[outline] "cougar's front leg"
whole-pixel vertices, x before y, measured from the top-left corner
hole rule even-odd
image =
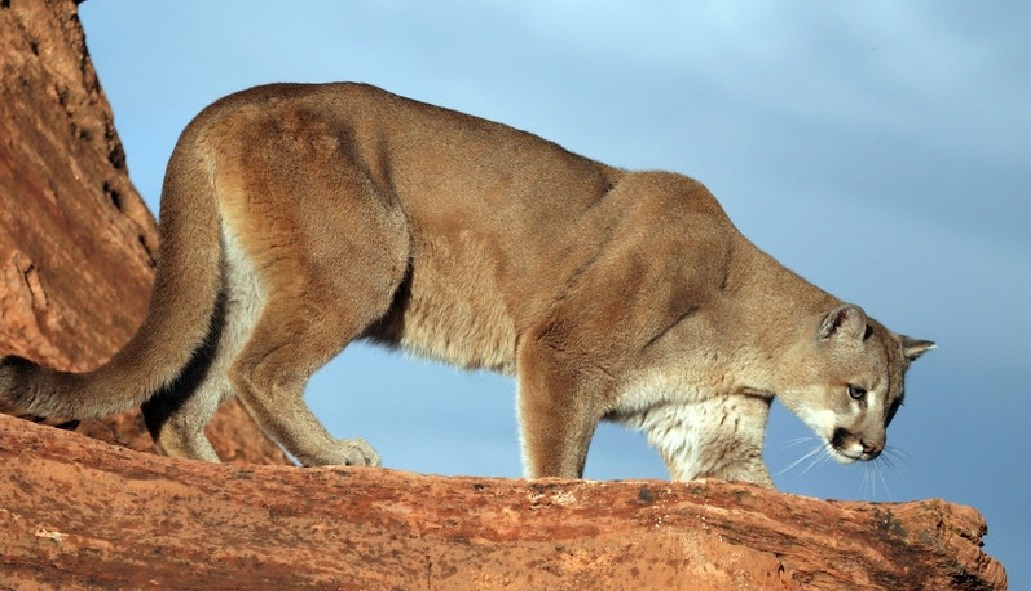
[[[577,359],[538,340],[524,345],[519,352],[518,375],[518,413],[525,475],[531,478],[550,477],[582,478],[588,450],[594,431],[604,412],[601,402],[606,385]]]
[[[724,480],[749,482],[772,488],[773,483],[762,457],[764,433],[770,403],[768,399],[735,395],[680,405],[668,405],[657,407],[646,412],[642,424],[650,442],[662,454],[673,480],[684,481],[702,478],[716,478]]]

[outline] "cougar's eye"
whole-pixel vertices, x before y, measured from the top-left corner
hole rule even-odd
[[[848,384],[848,396],[854,400],[860,400],[864,398],[867,394],[867,390],[859,386],[853,384]]]

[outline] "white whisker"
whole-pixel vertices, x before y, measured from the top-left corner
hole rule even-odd
[[[886,493],[889,500],[893,500],[893,495],[883,474],[883,471],[879,469],[879,465],[875,463],[873,467],[875,473],[880,479],[884,487]]]
[[[885,449],[885,453],[879,458],[883,460],[886,465],[890,466],[895,474],[904,481],[906,481],[906,470],[900,469],[898,462],[911,471],[913,467],[913,463],[910,457],[898,448],[889,446]]]
[[[803,443],[817,439],[817,437],[813,436],[808,436],[806,437],[801,437],[791,440],[784,445],[785,449],[789,448],[794,447]]]
[[[823,452],[820,454],[806,466],[807,467],[801,471],[800,475],[804,474],[816,465],[827,459],[831,457],[827,446],[822,446],[818,449]]]
[[[865,489],[867,481],[868,471],[868,467],[864,466],[863,476],[860,482],[859,495],[861,499],[865,499]]]
[[[887,446],[884,451],[884,455],[888,455],[891,459],[900,461],[910,467],[913,465],[913,461],[910,455],[900,448],[892,446]]]
[[[807,453],[794,461],[789,465],[775,474],[778,476],[794,468],[804,461],[823,449],[822,445],[820,445],[815,447]]]
[[[881,455],[877,460],[892,469],[893,473],[901,477],[905,477],[903,473],[893,459],[893,458],[888,455]]]

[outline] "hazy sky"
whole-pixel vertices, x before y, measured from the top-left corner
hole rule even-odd
[[[1031,406],[1025,377],[1028,372],[1031,197],[1031,3],[868,0],[861,2],[573,2],[567,1],[309,2],[119,2],[92,0],[80,6],[89,49],[115,113],[133,179],[154,210],[165,163],[180,130],[198,110],[221,95],[263,82],[357,80],[527,129],[593,158],[624,167],[669,169],[694,176],[709,185],[743,233],[787,265],[843,299],[856,302],[893,329],[940,343],[910,371],[907,400],[888,436],[907,456],[873,476],[861,467],[825,463],[774,476],[780,489],[811,496],[887,500],[938,497],[976,506],[988,517],[987,550],[1007,564],[1013,589],[1031,588],[1030,543]],[[316,376],[308,390],[308,401],[338,437],[364,436],[380,450],[388,467],[436,474],[520,475],[512,380],[484,373],[469,373],[356,345]],[[666,478],[663,466],[641,435],[606,425],[596,435],[586,469],[589,478]],[[766,458],[774,474],[808,451],[812,444],[788,445],[810,432],[778,404],[768,429]]]

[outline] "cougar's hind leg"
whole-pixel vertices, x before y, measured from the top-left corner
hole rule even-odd
[[[369,444],[360,439],[338,440],[333,438],[313,414],[303,398],[304,390],[310,376],[339,353],[349,342],[361,336],[365,329],[385,313],[400,282],[400,276],[394,285],[387,287],[381,281],[340,270],[325,268],[323,273],[310,269],[300,276],[283,278],[281,282],[270,279],[267,299],[250,338],[230,369],[230,378],[238,397],[262,429],[304,465],[380,465],[379,456]],[[391,275],[391,263],[383,260],[382,277]],[[348,259],[338,259],[340,265],[348,265]]]
[[[169,389],[161,391],[141,406],[146,425],[154,440],[155,448],[165,456],[219,462],[220,458],[204,433],[203,428],[217,409],[222,392],[211,389],[212,384],[206,385],[188,393],[181,390]]]
[[[219,458],[204,433],[204,428],[221,403],[233,393],[227,374],[231,363],[239,353],[254,327],[261,302],[257,281],[253,271],[240,256],[239,247],[228,236],[223,241],[222,291],[218,297],[207,337],[177,380],[170,386],[159,392],[142,406],[145,421],[159,452],[169,456],[218,462]]]
[[[302,301],[303,295],[294,292],[270,298],[250,340],[234,365],[230,375],[239,398],[262,429],[304,465],[379,465],[379,456],[369,444],[360,439],[339,440],[332,437],[310,410],[303,397],[305,387],[311,374],[337,354],[350,340],[359,335],[364,327],[362,322],[354,318],[329,317],[326,311],[311,303]]]
[[[302,396],[309,377],[387,312],[406,272],[409,259],[409,233],[403,213],[376,189],[359,167],[354,165],[345,151],[334,152],[328,161],[323,152],[307,152],[310,146],[324,145],[323,137],[306,138],[319,123],[306,120],[297,124],[290,137],[305,139],[297,148],[302,154],[277,151],[274,158],[263,160],[261,182],[241,183],[248,190],[232,193],[236,200],[224,207],[229,217],[227,235],[238,237],[242,259],[255,268],[263,303],[252,332],[229,369],[229,379],[239,399],[264,431],[304,465],[378,465],[380,460],[374,449],[362,439],[334,439],[313,414]]]

